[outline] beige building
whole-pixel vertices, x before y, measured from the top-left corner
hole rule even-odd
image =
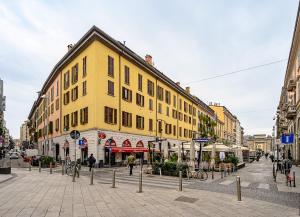
[[[294,143],[290,146],[288,146],[291,153],[291,155],[294,160],[299,162],[300,158],[300,140],[299,142],[300,134],[300,42],[299,11],[299,7],[295,24],[293,37],[287,66],[279,103],[277,111],[276,126],[276,136],[278,140],[283,133],[291,133],[295,135]],[[286,148],[286,155],[288,151]]]
[[[247,143],[248,148],[251,150],[259,151],[263,151],[264,153],[268,153],[271,151],[272,137],[265,134],[255,134],[257,135],[249,136],[248,136],[246,141]]]
[[[30,140],[29,130],[28,125],[28,121],[23,121],[25,122],[21,125],[20,130],[20,140],[21,144],[22,142],[26,142]]]

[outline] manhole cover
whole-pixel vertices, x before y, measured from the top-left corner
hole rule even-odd
[[[195,198],[188,197],[182,196],[181,196],[177,198],[176,197],[175,201],[185,202],[189,203],[193,203],[197,201],[199,199]]]

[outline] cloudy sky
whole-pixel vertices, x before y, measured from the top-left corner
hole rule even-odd
[[[157,1],[153,0],[109,1],[27,1],[0,1],[0,78],[4,80],[4,92],[7,97],[7,110],[5,114],[7,125],[14,138],[19,138],[19,126],[27,117],[34,100],[44,81],[54,66],[67,51],[67,44],[74,43],[94,24],[117,40],[126,41],[126,45],[137,53],[142,56],[148,53],[153,56],[155,66],[175,81],[180,81],[184,86],[191,85],[191,92],[206,102],[218,102],[225,106],[238,117],[247,134],[262,133],[271,133],[273,123],[272,119],[275,113],[286,67],[286,61],[276,64],[220,78],[198,82],[194,82],[208,77],[279,60],[288,58],[296,15],[298,0],[292,0],[285,1],[279,0],[247,0],[239,1],[233,0]]]

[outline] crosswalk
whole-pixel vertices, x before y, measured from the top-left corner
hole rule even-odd
[[[270,189],[270,185],[266,183],[261,183],[253,182],[253,183],[246,181],[241,181],[241,187],[246,187],[244,188],[250,187],[250,185],[256,188],[261,189],[269,190]],[[230,179],[222,181],[219,184],[224,186],[228,186],[236,183],[236,180]]]

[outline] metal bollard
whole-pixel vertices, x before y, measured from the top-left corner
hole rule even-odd
[[[238,201],[241,201],[241,187],[240,178],[238,175],[236,179],[237,183],[237,195]]]
[[[295,171],[293,171],[293,187],[296,187],[295,176]]]
[[[212,169],[212,179],[214,179],[214,166]]]
[[[222,180],[223,178],[223,172],[220,164],[219,166],[219,170],[221,177]]]
[[[64,162],[62,162],[62,175],[64,175],[65,165],[64,167]]]
[[[50,162],[50,174],[52,174],[52,162]]]
[[[94,168],[91,168],[91,174],[90,185],[93,185],[94,172]]]
[[[159,168],[159,172],[160,176],[162,176],[162,172],[161,168]]]
[[[179,171],[179,191],[182,191],[182,171]]]
[[[276,183],[276,178],[275,165],[273,163],[273,178]]]
[[[226,166],[224,169],[224,177],[226,177],[227,176],[226,171]]]
[[[39,161],[39,172],[41,172],[41,161]]]
[[[142,172],[140,172],[139,177],[139,188],[138,193],[142,193]]]
[[[190,176],[189,178],[189,172],[187,168],[186,171],[187,178],[189,181]]]
[[[112,188],[115,188],[116,172],[117,171],[113,170],[113,174],[112,183]]]

